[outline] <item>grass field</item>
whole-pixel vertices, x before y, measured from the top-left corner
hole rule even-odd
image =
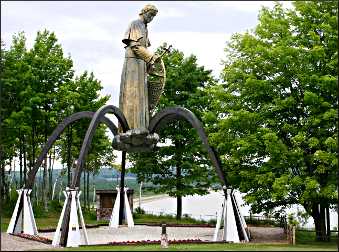
[[[159,215],[143,214],[139,214],[133,213],[134,224],[146,224],[144,223],[152,224],[159,224],[163,223],[170,224],[204,224],[208,222],[202,220],[198,220],[188,217],[184,217],[180,220],[177,220],[174,216],[170,215]],[[55,229],[57,225],[58,221],[60,217],[60,212],[52,208],[48,213],[44,212],[45,213],[40,214],[35,218],[38,229]],[[89,212],[84,210],[84,217],[86,225],[97,224],[108,224],[108,221],[103,220],[103,221],[96,221],[96,215],[94,211]],[[1,217],[1,231],[4,232],[6,231],[10,220],[9,216]]]
[[[208,223],[206,222],[197,220],[190,218],[183,218],[178,221],[173,217],[169,215],[156,216],[147,214],[141,215],[136,214],[134,217],[134,224],[146,224],[144,223],[152,224],[159,224],[163,223],[170,224],[197,224]],[[38,229],[55,229],[57,225],[60,213],[51,213],[44,217],[36,218],[36,222]],[[102,220],[104,221],[98,221],[91,216],[84,216],[86,225],[97,224],[108,224],[108,221]],[[5,232],[7,229],[10,219],[10,218],[6,217],[1,219],[1,232]]]

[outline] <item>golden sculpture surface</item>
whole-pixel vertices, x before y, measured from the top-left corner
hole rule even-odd
[[[125,45],[125,58],[121,78],[119,103],[119,107],[124,114],[131,129],[139,128],[146,129],[149,123],[149,104],[147,82],[147,71],[152,71],[152,67],[157,60],[158,62],[158,56],[152,53],[146,48],[150,46],[150,42],[148,36],[147,24],[152,21],[158,11],[154,5],[146,5],[141,11],[138,19],[131,22],[126,32],[122,41]]]

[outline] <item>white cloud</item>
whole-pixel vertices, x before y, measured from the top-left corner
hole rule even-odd
[[[245,12],[252,12],[256,13],[260,10],[262,6],[269,7],[271,7],[270,8],[274,6],[274,2],[270,1],[222,1],[218,2],[211,2],[211,4],[218,5],[223,7]]]
[[[274,6],[275,2],[273,1],[212,1],[200,2],[188,1],[184,1],[183,4],[187,7],[195,8],[201,6],[205,8],[209,8],[213,9],[214,8],[225,9],[225,11],[230,11],[234,10],[243,12],[248,13],[258,13],[258,12],[262,7],[263,6],[270,8]],[[292,6],[292,1],[277,1],[281,3],[282,3],[285,8],[291,8]]]
[[[157,18],[162,19],[173,18],[184,17],[185,15],[185,13],[181,10],[179,8],[169,7],[165,8],[165,9],[158,13]]]
[[[80,40],[80,39],[100,41],[113,41],[114,39],[113,34],[101,27],[100,23],[90,20],[82,19],[84,18],[65,17],[55,24],[51,25],[52,30],[58,31],[62,31],[62,37],[66,40],[73,40],[75,39]]]
[[[174,48],[184,52],[185,56],[188,56],[192,54],[196,56],[198,60],[198,64],[203,66],[207,69],[213,70],[213,74],[218,77],[221,71],[222,67],[220,64],[222,59],[224,58],[224,49],[226,45],[226,41],[230,38],[230,34],[224,33],[212,33],[190,32],[156,32],[158,33],[151,34],[150,37],[152,45],[151,50],[155,50],[155,48],[159,46],[164,42],[171,44]]]

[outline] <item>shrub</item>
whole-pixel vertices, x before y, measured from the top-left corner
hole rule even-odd
[[[246,224],[250,224],[256,226],[280,226],[280,223],[274,219],[268,218],[255,218],[248,217],[246,216],[245,218]]]
[[[145,214],[145,210],[141,209],[143,208],[138,207],[136,208],[135,208],[134,212],[137,214]]]
[[[49,203],[49,211],[54,212],[61,213],[63,205],[62,207],[62,204],[57,200],[51,200]]]

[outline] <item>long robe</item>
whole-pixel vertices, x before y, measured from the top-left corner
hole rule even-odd
[[[139,42],[141,47],[142,46],[146,48],[150,46],[148,35],[147,26],[139,19],[130,23],[122,41],[122,42],[126,44],[125,49],[125,59],[122,72],[120,88],[119,107],[123,112],[131,129],[136,128],[147,128],[149,124],[149,114],[148,97],[146,65],[145,61],[137,56],[131,47],[131,42]]]

